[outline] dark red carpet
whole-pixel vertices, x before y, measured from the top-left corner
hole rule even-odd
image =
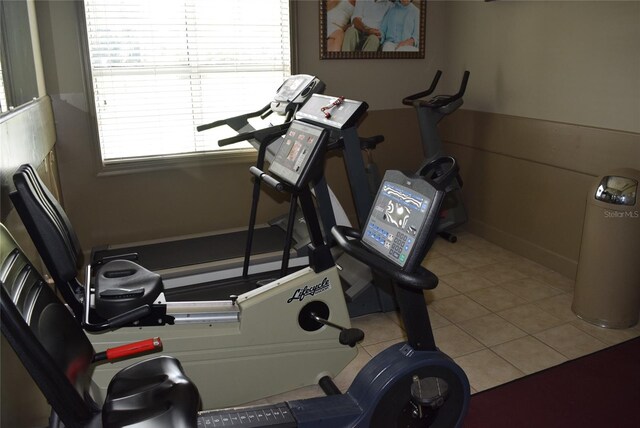
[[[464,428],[503,428],[598,427],[607,428],[640,427],[640,337],[615,346],[476,394],[472,396],[470,408]]]

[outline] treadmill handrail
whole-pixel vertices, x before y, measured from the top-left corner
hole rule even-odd
[[[251,166],[249,170],[251,174],[259,180],[263,181],[271,187],[280,192],[285,192],[285,185],[276,179],[255,166]]]
[[[266,106],[257,111],[252,112],[228,118],[219,120],[206,124],[197,126],[196,129],[199,132],[224,125],[228,125],[236,131],[242,128],[242,126],[247,125],[248,123],[247,119],[255,117],[261,116],[271,109],[271,105],[267,104]]]
[[[219,147],[222,147],[233,144],[251,139],[255,139],[262,144],[266,141],[281,135],[289,128],[291,122],[285,122],[285,123],[276,125],[261,129],[240,133],[234,136],[219,140],[218,143]]]

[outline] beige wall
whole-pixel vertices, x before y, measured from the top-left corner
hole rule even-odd
[[[401,107],[401,97],[426,87],[437,68],[445,72],[438,93],[455,93],[464,69],[471,70],[471,77],[462,110],[444,120],[441,129],[448,151],[459,158],[465,183],[465,200],[470,217],[469,229],[489,239],[573,278],[579,255],[586,193],[595,176],[617,167],[640,167],[640,56],[638,52],[640,36],[640,2],[635,2],[451,1],[429,1],[427,13],[427,59],[421,60],[320,61],[316,47],[319,25],[314,19],[318,3],[302,1],[299,5],[299,45],[314,47],[299,51],[300,71],[319,74],[327,82],[328,92],[366,100],[371,104],[373,121],[366,124],[387,135],[384,155],[378,157],[382,168],[406,168],[416,144],[417,129],[411,109]],[[396,150],[408,154],[400,160],[387,155]],[[402,125],[404,139],[393,138]],[[406,121],[397,127],[392,122],[403,116]]]
[[[485,4],[478,2],[434,2],[431,11],[439,15],[440,41],[446,52],[442,67],[446,70],[467,68],[472,71],[464,108],[469,110],[455,115],[445,122],[442,130],[451,152],[459,158],[465,179],[465,198],[471,219],[469,228],[489,239],[572,277],[577,267],[587,192],[595,177],[619,167],[640,167],[640,58],[638,51],[640,36],[640,2],[507,2],[501,1]]]
[[[400,108],[402,97],[427,86],[437,68],[445,72],[439,89],[446,93],[454,92],[465,69],[472,71],[464,108],[475,110],[634,132],[640,132],[640,58],[638,54],[640,35],[640,2],[624,1],[497,1],[488,3],[477,1],[429,1],[427,5],[426,60],[319,60],[318,42],[319,24],[317,19],[318,1],[298,1],[299,35],[299,64],[301,72],[315,73],[326,81],[328,92],[366,100],[374,110]]]
[[[611,129],[640,132],[640,51],[640,2],[632,1],[496,1],[491,3],[455,1],[451,2],[431,2],[431,11],[438,16],[440,48],[444,50],[442,66],[446,71],[467,68],[472,71],[471,82],[465,105],[469,109]]]
[[[466,206],[470,214],[469,228],[492,241],[539,262],[571,278],[575,276],[579,253],[587,192],[591,188],[596,176],[621,167],[632,167],[640,170],[640,134],[475,111],[464,110],[442,124],[441,131],[448,143],[448,149],[460,162],[465,182],[464,194]]]
[[[318,1],[297,1],[298,72],[317,74],[327,83],[327,93],[365,100],[371,105],[369,118],[363,124],[363,134],[382,133],[387,139],[375,156],[382,170],[389,168],[413,169],[420,161],[414,112],[401,106],[401,97],[424,88],[439,67],[445,71],[440,91],[454,91],[464,69],[472,70],[464,109],[638,133],[639,95],[637,41],[640,37],[637,21],[640,2],[490,2],[474,1],[428,2],[426,60],[319,60]],[[53,100],[58,130],[58,152],[64,201],[85,247],[199,232],[247,224],[245,217],[219,215],[218,202],[234,197],[244,213],[250,204],[249,162],[221,165],[196,164],[189,167],[98,177],[93,133],[84,92],[75,2],[36,2],[47,85]],[[576,205],[569,215],[573,224],[570,247],[562,251],[562,256],[575,263],[580,240],[582,208]],[[588,159],[587,148],[577,145],[570,126],[557,144],[574,149],[558,152],[563,157]],[[329,162],[329,182],[334,184],[348,209],[351,204],[342,184],[345,175],[339,160],[334,158]],[[568,193],[583,194],[590,177],[599,173],[594,168],[580,172],[585,177],[553,183]],[[530,223],[544,229],[543,219],[514,217],[508,234],[523,240]],[[481,213],[470,200],[470,217],[504,233],[502,218]],[[466,183],[482,183],[487,164],[464,164]],[[286,210],[286,205],[262,198],[261,220]],[[515,158],[504,161],[502,181],[508,181],[514,172],[522,171],[521,161]],[[473,201],[479,198],[492,205],[495,189],[474,188]],[[525,161],[546,164],[549,152],[541,148]],[[541,178],[527,183],[534,189],[548,195],[550,184]],[[530,243],[545,248],[555,248],[558,244],[552,237]],[[507,139],[516,152],[531,142],[516,138]],[[481,151],[488,160],[496,157],[479,143],[470,150]],[[570,173],[562,163],[550,167],[563,177]],[[446,120],[456,126],[462,115],[456,114]],[[513,208],[497,198],[503,213]],[[614,147],[608,154],[615,159],[619,155]],[[238,183],[230,192],[228,183]],[[495,241],[492,233],[482,233]]]

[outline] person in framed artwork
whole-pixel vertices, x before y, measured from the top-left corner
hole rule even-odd
[[[394,4],[388,0],[356,0],[351,22],[354,24],[345,31],[344,38],[342,45],[342,51],[352,52],[357,51],[373,52],[378,51],[381,44],[382,33],[380,29],[384,18],[387,12]]]
[[[351,20],[356,0],[327,0],[327,51],[331,52],[340,51],[343,43],[345,31],[351,24]]]
[[[396,0],[393,6],[389,9],[385,15],[381,25],[382,38],[381,36],[382,51],[409,52],[417,52],[420,27],[420,11],[412,2],[412,0]]]

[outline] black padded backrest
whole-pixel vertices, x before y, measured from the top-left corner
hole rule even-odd
[[[94,352],[93,347],[80,326],[65,305],[61,302],[24,255],[6,229],[0,223],[0,259],[1,325],[3,333],[31,375],[63,421],[69,421],[69,426],[80,426],[92,413],[90,405],[84,398],[88,391],[90,379],[90,366]]]
[[[89,397],[90,376],[94,350],[86,335],[71,313],[50,288],[22,252],[4,226],[0,223],[0,329],[44,395],[66,427],[104,426],[108,428],[127,426],[150,427],[195,427],[200,401],[198,390],[185,374],[179,362],[172,357],[164,356],[140,362],[119,372],[109,386],[104,411],[100,415],[100,409]]]
[[[22,200],[27,216],[36,220],[40,220],[43,218],[48,218],[52,222],[60,236],[59,237],[65,244],[68,248],[73,259],[76,271],[82,268],[84,263],[84,255],[79,240],[65,211],[41,179],[33,167],[28,164],[24,164],[15,172],[13,178],[16,189],[17,196]],[[22,219],[22,213],[19,213]]]
[[[84,262],[84,255],[79,240],[71,223],[66,213],[58,201],[43,182],[35,169],[29,164],[25,164],[20,167],[16,173],[23,174],[29,178],[35,190],[37,190],[42,200],[47,202],[53,216],[58,219],[61,229],[66,234],[65,239],[67,239],[75,256],[77,269],[82,269]]]
[[[20,167],[13,176],[14,185],[16,189],[10,196],[15,207],[49,272],[59,286],[67,287],[69,283],[75,280],[78,270],[82,268],[83,262],[82,250],[76,235],[63,209],[41,180],[34,169],[28,164]]]
[[[63,210],[30,165],[26,164],[18,169],[13,177],[16,190],[10,194],[13,203],[48,270],[66,301],[70,306],[78,319],[82,319],[82,305],[77,294],[83,292],[76,278],[77,272],[82,262],[81,256],[82,252],[75,234],[71,228],[70,223]]]

